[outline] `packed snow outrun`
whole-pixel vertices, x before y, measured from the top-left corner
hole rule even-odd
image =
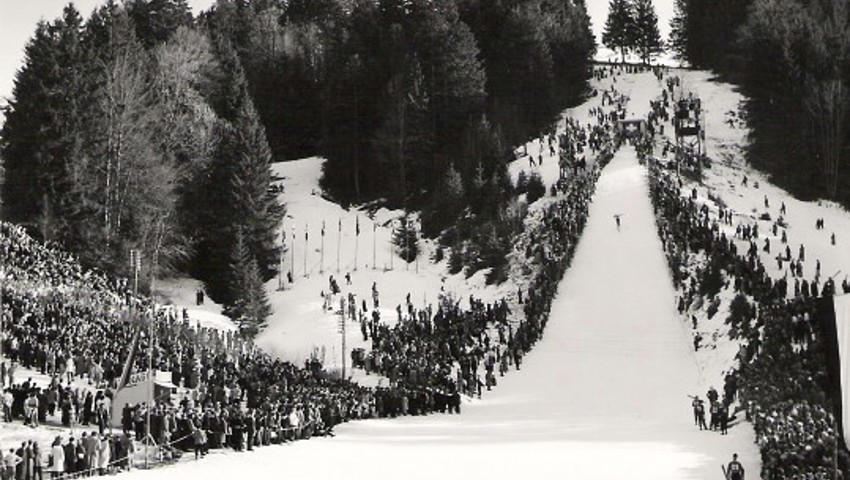
[[[675,294],[666,267],[648,193],[646,169],[638,163],[634,150],[625,145],[602,171],[592,203],[588,223],[573,260],[554,300],[546,334],[518,370],[509,374],[483,399],[464,404],[461,415],[373,420],[338,426],[335,437],[260,450],[248,457],[228,455],[151,472],[134,472],[138,478],[234,478],[249,472],[258,479],[279,475],[313,479],[356,478],[464,479],[469,478],[715,479],[733,451],[747,459],[743,465],[757,471],[757,453],[748,424],[733,428],[726,438],[694,427],[689,397],[704,390],[688,334],[675,312]],[[616,226],[615,215],[621,215],[621,227]]]

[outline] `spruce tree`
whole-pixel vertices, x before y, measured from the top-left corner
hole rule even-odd
[[[445,172],[439,185],[435,189],[429,206],[423,210],[423,233],[429,236],[438,234],[442,230],[457,220],[464,208],[464,191],[463,182],[460,173],[451,163]]]
[[[125,4],[135,27],[137,37],[146,48],[151,48],[170,39],[180,26],[190,26],[193,20],[191,10],[186,0],[127,0]]]
[[[228,304],[241,293],[232,290],[230,278],[232,274],[228,267],[236,238],[236,225],[241,228],[246,247],[256,261],[261,279],[268,280],[275,274],[278,262],[279,248],[276,244],[277,230],[285,211],[272,188],[271,155],[264,131],[250,97],[241,64],[226,40],[218,39],[217,46],[221,68],[222,85],[218,89],[224,98],[214,100],[222,117],[218,130],[219,141],[210,166],[205,196],[200,199],[204,207],[199,224],[202,235],[198,243],[198,254],[195,273],[205,280],[211,297]]]
[[[428,112],[435,137],[435,154],[442,158],[449,157],[462,146],[464,127],[470,115],[480,114],[483,110],[486,93],[486,75],[476,40],[470,28],[460,19],[454,0],[425,3],[414,25],[414,40],[421,63],[425,86],[429,94]],[[430,175],[419,175],[429,182],[426,187],[433,189],[435,181],[439,178],[430,171]]]
[[[229,266],[230,278],[230,290],[234,293],[233,298],[224,305],[224,314],[237,321],[245,333],[254,336],[271,313],[264,284],[258,264],[250,250],[241,226],[238,226],[235,235],[233,249]]]
[[[278,201],[276,192],[272,189],[271,154],[264,130],[247,92],[234,126],[236,156],[229,182],[233,219],[241,219],[248,247],[258,264],[261,275],[264,280],[270,279],[277,271],[279,248],[276,244],[279,226],[285,212],[284,208]]]
[[[670,22],[670,35],[668,41],[669,47],[679,59],[685,59],[687,54],[687,31],[688,17],[687,4],[686,0],[675,0],[675,12],[673,17]]]
[[[419,253],[419,241],[418,234],[409,214],[405,211],[405,215],[400,219],[399,226],[394,230],[393,242],[397,248],[400,256],[405,262],[410,263],[416,260]]]
[[[625,62],[625,55],[627,50],[634,47],[635,35],[635,13],[630,0],[610,0],[608,14],[602,37],[602,43],[612,50],[621,52],[621,61]]]
[[[634,9],[634,26],[635,30],[634,47],[639,53],[644,64],[649,64],[651,59],[663,51],[663,44],[658,25],[658,20],[652,0],[635,0]]]
[[[391,194],[390,199],[397,205],[406,205],[409,196],[415,191],[410,185],[414,172],[418,170],[422,175],[426,170],[424,163],[429,160],[433,141],[432,125],[427,116],[428,99],[419,62],[416,57],[400,59],[399,71],[390,79],[386,88],[381,110],[383,118],[381,125],[374,134],[373,145],[376,154],[375,173],[385,180]]]
[[[40,178],[46,173],[44,162],[48,154],[47,148],[54,129],[52,120],[59,118],[49,114],[55,101],[54,97],[61,79],[61,67],[57,65],[55,56],[56,40],[48,23],[40,21],[33,37],[26,46],[24,64],[16,74],[13,90],[2,131],[2,154],[5,177],[2,202],[4,218],[19,223],[35,222],[44,209],[45,192]]]

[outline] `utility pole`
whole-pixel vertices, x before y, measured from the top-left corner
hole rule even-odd
[[[164,230],[165,226],[164,224],[170,213],[164,213],[160,218],[157,227],[157,233],[154,251],[153,268],[151,272],[150,285],[151,300],[156,308],[155,294],[156,278],[158,271],[158,260],[164,237]]]
[[[281,242],[279,258],[279,272],[278,277],[279,281],[278,290],[284,290],[283,275],[284,266],[285,244],[286,244],[285,239],[286,238],[285,231],[285,227],[282,220],[281,229]]]
[[[325,227],[325,223],[323,219],[322,224],[321,234],[320,247],[320,266],[319,273],[323,275],[324,261],[324,249]]]
[[[354,266],[354,270],[357,271],[358,267],[358,261],[359,239],[359,215],[356,220],[356,230],[355,243]]]
[[[339,332],[341,335],[341,358],[342,362],[341,377],[344,380],[346,377],[346,324],[344,299],[340,297],[340,305],[341,307],[339,323]]]
[[[147,394],[146,425],[144,442],[145,448],[145,468],[148,469],[150,438],[151,440],[150,423],[150,416],[153,405],[153,392],[152,363],[153,329],[153,317],[148,319],[148,366],[147,379],[148,385]],[[134,304],[138,301],[138,284],[139,274],[141,267],[141,252],[135,249],[131,249],[130,254],[130,265],[133,270],[133,274],[134,282],[133,286]],[[140,312],[137,307],[136,316]]]
[[[130,249],[130,266],[133,270],[133,291],[134,297],[138,297],[138,284],[139,270],[141,265],[140,256],[140,252],[135,249]]]
[[[152,359],[154,339],[154,325],[155,311],[148,320],[148,333],[149,337],[148,348],[148,393],[147,397],[148,403],[148,407],[146,411],[146,426],[145,449],[145,468],[148,468],[148,461],[149,455],[148,450],[149,444],[153,442],[151,431],[151,413],[153,408],[154,398],[154,389],[155,387],[153,371]]]

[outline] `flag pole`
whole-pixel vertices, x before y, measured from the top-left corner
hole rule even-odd
[[[304,257],[303,263],[304,269],[304,276],[307,277],[307,265],[308,243],[308,235],[309,237],[308,228],[308,224],[305,224],[305,228]]]

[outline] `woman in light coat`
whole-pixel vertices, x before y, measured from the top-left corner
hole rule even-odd
[[[108,473],[109,463],[110,465],[111,449],[111,439],[107,436],[103,436],[99,442],[98,451],[98,462],[99,474],[102,475]]]
[[[57,436],[52,445],[50,450],[50,454],[52,458],[52,461],[49,465],[49,469],[52,478],[58,478],[64,473],[65,457],[64,450],[61,441],[61,437]]]

